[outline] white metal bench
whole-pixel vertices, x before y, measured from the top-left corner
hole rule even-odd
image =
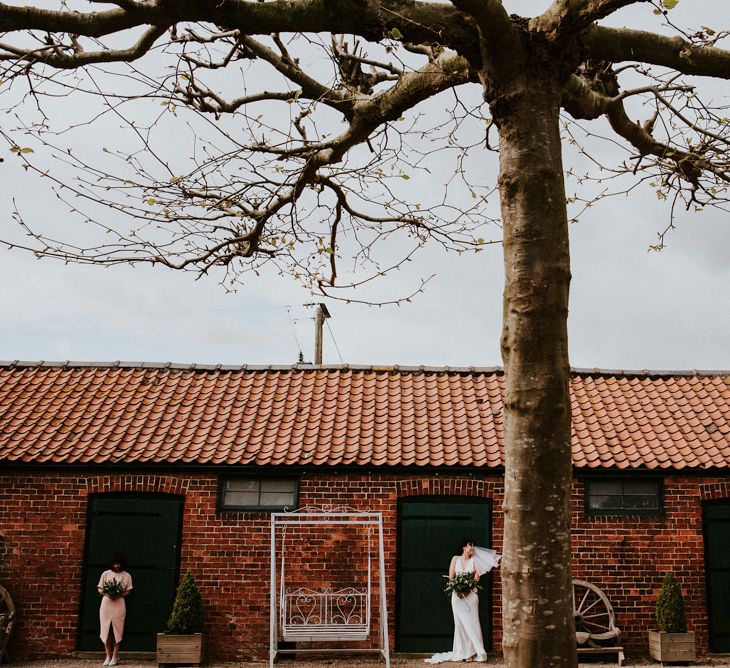
[[[349,587],[340,589],[327,588],[320,590],[305,588],[286,589],[282,599],[281,612],[281,628],[282,638],[287,641],[354,641],[367,639],[370,632],[370,602],[367,590]]]

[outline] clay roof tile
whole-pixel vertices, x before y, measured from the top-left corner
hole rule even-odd
[[[227,368],[160,365],[0,363],[0,461],[81,462],[159,461],[164,462],[291,464],[334,464],[502,467],[504,375],[499,369],[291,368]],[[583,371],[571,375],[572,448],[575,467],[704,467],[730,467],[730,374],[723,372],[636,373]]]

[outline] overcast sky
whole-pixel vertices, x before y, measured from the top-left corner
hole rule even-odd
[[[0,251],[2,322],[0,326],[0,360],[135,361],[258,365],[295,363],[301,349],[306,360],[312,360],[314,312],[304,304],[318,300],[291,280],[273,276],[251,279],[237,293],[226,293],[216,280],[147,267],[102,268],[73,266],[4,250]],[[647,251],[666,224],[667,211],[649,188],[630,197],[612,198],[591,209],[571,229],[573,275],[569,325],[571,365],[615,369],[730,369],[730,228],[727,213],[710,210],[684,215],[661,254]],[[501,246],[494,244],[478,255],[460,256],[432,248],[380,286],[382,297],[403,295],[423,276],[437,274],[413,303],[378,308],[327,301],[331,316],[325,338],[324,363],[368,365],[501,366],[499,347],[503,274]],[[0,166],[0,221],[10,227],[13,203],[61,229],[65,222],[66,210],[2,148],[6,159]],[[683,0],[674,14],[676,20],[730,29],[730,2]],[[524,14],[535,13],[544,2],[514,0],[509,9]],[[721,82],[717,88],[727,101],[728,82]],[[628,23],[636,14],[618,16],[614,23]],[[645,8],[642,20],[652,21]]]

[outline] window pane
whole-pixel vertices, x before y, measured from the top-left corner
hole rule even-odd
[[[261,481],[254,479],[228,479],[226,482],[226,491],[240,491],[257,492]]]
[[[255,506],[259,505],[259,496],[258,492],[225,492],[223,502],[224,506]]]
[[[622,487],[621,482],[607,481],[591,481],[589,484],[590,495],[621,495],[622,491]]]
[[[624,495],[656,496],[658,492],[658,485],[657,481],[632,481],[624,483]]]
[[[624,505],[626,508],[641,509],[653,509],[658,507],[658,504],[656,495],[648,496],[629,495],[624,497]]]
[[[594,509],[620,509],[622,506],[622,497],[619,495],[595,495],[591,494],[590,499],[590,507]]]
[[[266,479],[261,481],[261,492],[284,492],[291,493],[295,488],[295,481],[283,479]]]
[[[265,506],[290,506],[294,505],[294,494],[291,492],[274,492],[270,493],[261,493],[260,505]]]

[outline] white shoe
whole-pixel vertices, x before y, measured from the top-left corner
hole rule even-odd
[[[102,666],[108,666],[110,662],[110,658],[106,657],[104,661],[103,660]]]
[[[117,666],[119,662],[115,659],[113,659],[109,662],[108,666]]]
[[[481,663],[485,663],[489,660],[488,659],[487,655],[478,655],[475,660],[477,662]]]

